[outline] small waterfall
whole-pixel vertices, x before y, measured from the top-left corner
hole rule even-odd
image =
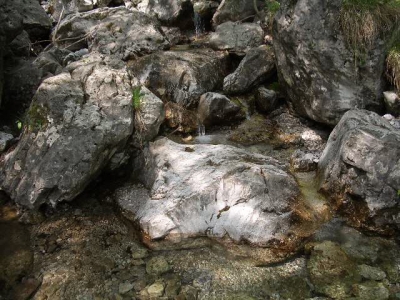
[[[195,27],[195,30],[196,36],[199,36],[205,32],[205,23],[203,18],[196,12],[194,12],[194,16],[193,19]]]
[[[198,126],[198,136],[205,136],[205,126],[201,123],[199,121]]]

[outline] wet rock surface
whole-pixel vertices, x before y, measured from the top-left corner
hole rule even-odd
[[[399,160],[400,150],[399,146],[400,136],[399,131],[390,125],[386,120],[375,113],[363,110],[353,110],[346,113],[331,134],[318,166],[321,190],[330,195],[332,201],[342,208],[343,213],[348,216],[350,222],[354,225],[374,230],[388,233],[399,228],[399,209],[398,192],[400,188],[399,179]]]

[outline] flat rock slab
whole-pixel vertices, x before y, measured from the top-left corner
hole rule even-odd
[[[279,240],[284,242],[292,228],[295,218],[302,219],[297,214],[302,205],[299,188],[293,176],[287,173],[282,165],[273,158],[255,154],[249,154],[245,151],[231,146],[219,145],[194,145],[190,147],[175,143],[165,137],[152,143],[144,152],[144,159],[146,163],[141,171],[140,177],[149,191],[144,188],[140,189],[129,183],[117,190],[114,196],[117,202],[130,218],[139,224],[147,239],[154,242],[162,240],[172,243],[179,243],[184,239],[200,237],[224,238],[234,242],[246,242],[258,246],[267,246]]]
[[[60,24],[55,37],[58,45],[65,47],[69,50],[73,51],[88,47],[90,51],[97,51],[103,54],[112,55],[125,60],[167,48],[169,44],[161,30],[161,28],[156,19],[138,11],[130,11],[125,8],[120,7],[118,8],[102,8],[83,13],[77,13],[66,17]]]

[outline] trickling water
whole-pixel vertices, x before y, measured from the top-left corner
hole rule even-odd
[[[201,123],[199,123],[198,126],[198,136],[205,136],[205,126]]]
[[[193,19],[195,27],[195,32],[197,37],[205,32],[205,23],[202,17],[196,12],[194,12],[194,16]]]

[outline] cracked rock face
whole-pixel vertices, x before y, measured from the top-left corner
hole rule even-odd
[[[67,16],[61,23],[56,35],[56,39],[58,44],[72,51],[78,50],[84,48],[89,48],[90,52],[97,51],[102,54],[113,55],[120,59],[127,60],[134,57],[165,49],[170,45],[161,31],[161,28],[156,19],[137,11],[130,11],[125,8],[120,7],[118,8],[106,8],[98,9],[83,13],[79,13]]]
[[[153,241],[162,240],[178,244],[183,238],[196,237],[216,237],[238,242],[243,241],[259,246],[265,246],[274,240],[284,240],[292,225],[292,221],[295,216],[294,208],[298,203],[300,193],[295,179],[287,173],[279,162],[271,158],[255,154],[249,154],[245,151],[234,147],[221,145],[197,145],[190,147],[172,142],[165,137],[152,143],[144,153],[146,164],[142,169],[140,177],[150,191],[143,189],[139,190],[129,183],[116,191],[115,197],[118,203],[134,221],[138,222],[147,237]]]
[[[124,67],[95,55],[91,55],[84,60],[69,64],[68,71],[47,79],[41,84],[35,95],[28,113],[28,120],[25,125],[24,132],[18,145],[14,151],[6,155],[5,159],[0,169],[0,186],[5,191],[19,204],[31,208],[36,208],[45,202],[54,205],[58,202],[71,200],[79,194],[99,173],[117,151],[124,146],[126,141],[133,131],[133,115],[131,101],[131,87],[128,75]]]
[[[275,19],[274,32],[274,44],[279,81],[298,113],[321,123],[332,125],[336,125],[345,112],[352,109],[363,109],[374,110],[383,106],[382,95],[384,84],[383,75],[385,63],[385,47],[382,40],[374,40],[363,64],[354,60],[355,55],[346,44],[343,34],[338,26],[342,0],[327,1],[311,0],[300,0],[294,5],[292,0],[284,0]]]
[[[360,226],[372,230],[389,233],[400,228],[400,203],[398,193],[400,189],[400,132],[389,124],[389,122],[375,113],[364,110],[353,110],[346,113],[330,135],[327,145],[318,164],[321,190],[327,194],[341,209],[353,225]]]

